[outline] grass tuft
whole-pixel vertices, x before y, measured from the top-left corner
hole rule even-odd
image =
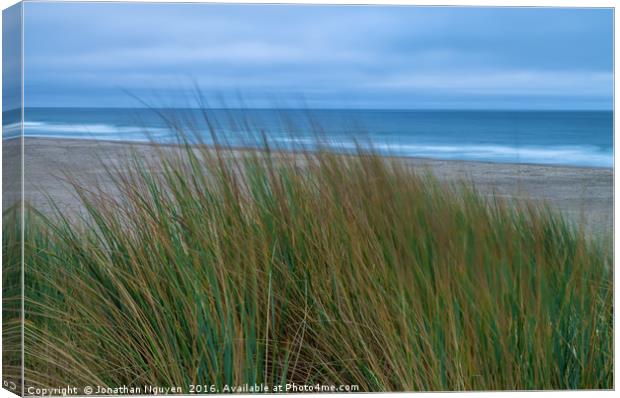
[[[156,160],[133,155],[122,168],[107,170],[114,180],[114,194],[86,186],[68,176],[84,209],[82,217],[42,214],[28,207],[25,227],[26,301],[26,385],[168,386],[311,383],[357,385],[361,391],[457,390],[613,388],[612,255],[607,245],[583,235],[552,209],[533,203],[514,203],[479,195],[471,185],[448,186],[427,173],[416,171],[397,159],[384,158],[364,150],[346,156],[322,150],[284,154],[267,147],[253,151],[185,144],[177,147],[162,147]],[[14,247],[16,229],[4,222],[4,248]]]

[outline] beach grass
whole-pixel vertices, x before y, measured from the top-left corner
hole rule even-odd
[[[449,185],[394,158],[381,157],[367,149],[345,155],[319,149],[285,154],[265,146],[255,151],[185,144],[159,148],[161,155],[149,160],[137,155],[108,170],[116,190],[112,193],[67,176],[83,206],[84,214],[42,214],[27,205],[24,229],[26,289],[25,340],[26,386],[182,386],[187,394],[190,384],[216,389],[242,384],[293,385],[356,386],[361,391],[512,390],[529,389],[613,389],[613,287],[611,246],[568,222],[554,210],[540,203],[511,201],[480,195],[471,184]],[[18,230],[4,222],[4,248],[16,242]]]

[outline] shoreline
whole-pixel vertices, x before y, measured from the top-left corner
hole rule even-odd
[[[575,222],[585,224],[587,230],[603,235],[611,236],[613,225],[613,168],[609,168],[513,163],[502,163],[462,160],[449,160],[396,156],[385,156],[433,172],[440,181],[451,182],[467,181],[472,183],[481,194],[512,199],[532,199],[536,201],[545,201],[562,212]],[[97,155],[108,164],[117,164],[130,148],[146,156],[152,155],[156,144],[131,141],[109,141],[86,139],[24,137],[25,189],[25,198],[44,211],[49,208],[43,192],[47,192],[64,209],[69,212],[79,211],[80,204],[72,194],[67,184],[54,177],[65,171],[70,171],[87,183],[112,184],[107,179],[103,170],[93,159]],[[19,147],[19,141],[8,139],[3,141],[3,178],[7,182],[3,198],[3,208],[12,201],[11,182],[17,183],[16,169],[10,166],[19,160],[19,154],[15,152]],[[233,149],[233,153],[257,149],[240,147]],[[176,147],[176,144],[161,144],[166,147]]]
[[[379,154],[383,157],[394,159],[421,161],[430,162],[457,162],[472,163],[494,165],[507,165],[515,167],[523,166],[569,168],[576,169],[610,170],[613,174],[614,167],[600,166],[592,166],[568,164],[544,163],[522,162],[501,162],[484,160],[454,159],[417,156]],[[135,140],[122,140],[91,138],[85,137],[75,138],[35,135],[23,136],[24,139],[63,141],[70,143],[74,141],[83,141],[114,145],[116,144],[142,146],[152,146],[177,147],[178,144],[173,143],[141,141]],[[260,148],[245,146],[232,146],[233,151],[247,151],[260,150]],[[11,137],[9,138],[4,138],[2,142],[7,142],[21,137]],[[285,150],[284,152],[292,154],[301,152],[297,150]],[[355,154],[351,154],[344,152],[337,152],[345,156],[355,156]],[[204,145],[215,148],[215,146],[208,144]],[[192,144],[196,146],[201,144]],[[279,148],[275,151],[281,151]]]

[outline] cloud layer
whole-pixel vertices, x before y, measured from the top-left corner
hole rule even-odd
[[[244,5],[93,3],[25,3],[25,98],[27,106],[131,106],[136,104],[127,91],[146,99],[165,98],[169,106],[184,106],[194,81],[206,92],[233,98],[239,91],[251,106],[270,106],[274,98],[290,103],[303,99],[306,105],[316,107],[610,109],[612,102],[612,11],[608,9],[480,8],[344,6]]]

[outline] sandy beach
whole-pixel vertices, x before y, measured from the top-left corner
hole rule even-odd
[[[611,234],[613,226],[613,170],[605,168],[592,168],[515,164],[504,164],[466,161],[450,161],[413,158],[401,158],[419,169],[428,168],[442,180],[454,182],[465,179],[473,182],[479,191],[487,195],[495,194],[502,197],[525,199],[544,200],[559,209],[575,222],[585,222],[588,230],[598,234]],[[120,142],[46,138],[26,138],[24,154],[25,172],[25,198],[43,211],[49,210],[45,193],[49,194],[65,212],[75,212],[80,210],[79,201],[74,197],[67,184],[60,179],[64,170],[68,171],[83,181],[89,183],[97,181],[102,185],[111,184],[97,158],[103,159],[108,165],[115,165],[133,148],[148,158],[155,155],[153,145]],[[7,206],[14,198],[10,190],[17,192],[19,178],[13,165],[19,162],[19,145],[17,140],[8,140],[3,143],[3,164],[5,187],[3,206]]]

